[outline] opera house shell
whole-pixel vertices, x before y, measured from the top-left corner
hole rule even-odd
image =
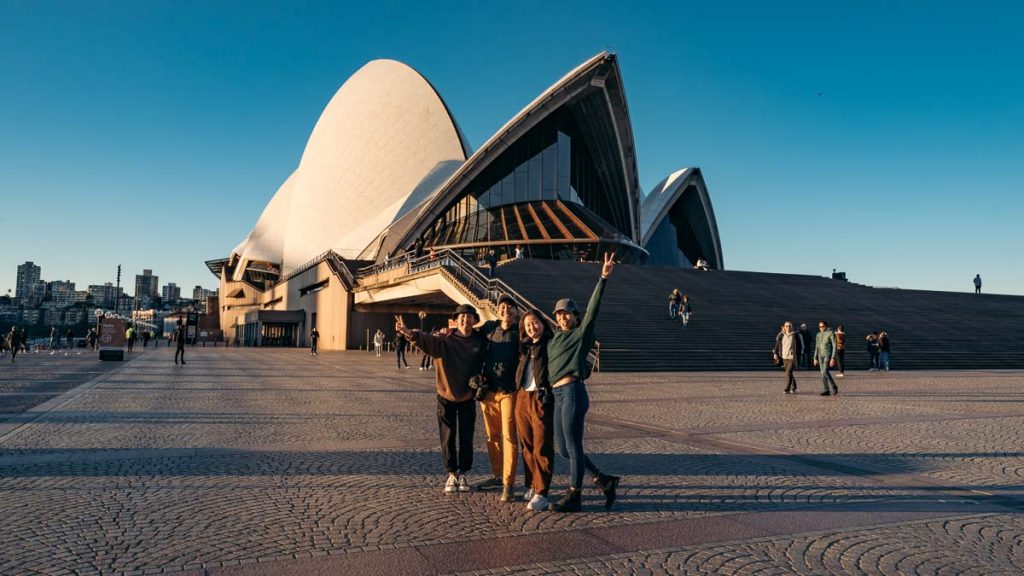
[[[579,65],[537,97],[473,153],[441,96],[423,76],[400,62],[378,59],[363,66],[337,91],[316,123],[299,163],[272,198],[249,234],[227,257],[206,262],[220,280],[220,322],[227,338],[251,344],[302,345],[310,328],[317,326],[323,348],[342,349],[362,346],[375,314],[384,317],[387,309],[381,297],[356,298],[359,270],[390,263],[411,254],[450,253],[475,263],[493,252],[495,259],[511,258],[518,248],[531,258],[594,262],[603,251],[614,250],[622,261],[663,266],[691,266],[702,257],[712,268],[723,268],[723,256],[711,202],[700,169],[687,167],[668,176],[645,196],[641,193],[630,117],[617,57],[602,52]],[[431,291],[411,281],[402,294]]]

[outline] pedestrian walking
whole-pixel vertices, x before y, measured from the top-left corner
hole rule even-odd
[[[692,308],[691,303],[687,294],[683,294],[681,304],[680,313],[682,321],[684,327],[688,325],[690,317],[692,313]]]
[[[96,346],[98,340],[98,336],[94,328],[90,328],[90,329],[86,337],[86,340],[90,350],[95,352]]]
[[[378,358],[382,356],[382,351],[384,340],[384,333],[378,328],[373,339],[375,353]]]
[[[547,368],[547,345],[552,335],[550,328],[544,322],[539,312],[535,310],[526,313],[520,322],[520,337],[519,360],[516,372],[516,385],[517,389],[515,405],[516,428],[522,448],[524,467],[524,477],[526,508],[533,511],[547,510],[549,504],[548,497],[551,483],[554,457],[553,396]]]
[[[316,356],[318,355],[318,343],[320,336],[318,330],[314,325],[310,332],[311,351],[311,355]]]
[[[496,271],[498,259],[495,250],[491,249],[487,254],[488,274],[488,278],[494,278]]]
[[[891,344],[889,336],[886,331],[880,331],[878,338],[878,347],[879,351],[878,370],[882,370],[889,371],[889,361],[891,349]]]
[[[396,334],[393,343],[396,353],[396,357],[398,369],[403,369],[403,362],[405,368],[408,368],[409,366],[406,360],[406,352],[408,345],[408,341],[404,335],[400,332],[396,332]]]
[[[837,350],[837,367],[838,371],[837,376],[839,378],[845,378],[845,356],[846,336],[843,324],[836,327],[835,333]]]
[[[514,301],[510,296],[503,294],[497,300],[498,320],[484,323],[479,330],[487,339],[483,360],[482,373],[487,386],[482,398],[478,393],[485,429],[487,449],[493,475],[478,485],[479,490],[502,488],[500,501],[507,502],[516,500],[514,487],[519,441],[517,434],[515,418],[516,383],[515,378],[519,357],[519,337],[518,312]]]
[[[147,348],[152,335],[150,331],[146,330],[147,331],[144,331],[142,336],[143,344],[144,348]]]
[[[7,346],[9,347],[11,354],[11,363],[15,363],[16,356],[22,344],[21,339],[16,327],[12,326],[7,338]]]
[[[830,394],[838,394],[838,387],[835,380],[830,373],[830,368],[835,367],[837,350],[834,332],[828,328],[827,322],[823,321],[819,321],[819,332],[816,336],[814,355],[814,365],[820,369],[824,391],[820,394],[823,396],[829,396]],[[828,388],[831,383],[831,393]]]
[[[782,325],[782,329],[776,337],[775,345],[773,350],[775,361],[781,363],[784,369],[786,383],[785,394],[795,394],[797,389],[797,382],[793,373],[802,352],[802,339],[794,332],[792,322],[787,321]]]
[[[179,362],[179,355],[180,357],[180,363],[184,365],[186,364],[184,356],[185,356],[186,329],[184,325],[179,325],[175,333],[176,350],[174,359],[176,366]]]
[[[674,288],[669,296],[669,319],[673,320],[677,317],[682,300],[682,297],[678,288]]]
[[[812,364],[814,349],[815,339],[813,334],[809,332],[806,323],[801,323],[798,335],[800,336],[802,345],[802,351],[799,363],[802,367],[810,369]]]
[[[471,470],[473,461],[473,439],[476,416],[474,392],[469,386],[469,379],[480,372],[486,340],[474,327],[479,318],[475,308],[467,304],[458,306],[453,315],[457,328],[446,334],[432,335],[407,328],[401,316],[396,316],[396,331],[404,337],[408,338],[425,353],[434,357],[436,363],[435,380],[437,395],[437,414],[443,462],[448,475],[444,487],[444,493],[467,492],[471,490],[466,475]]]
[[[69,328],[66,333],[66,348],[70,350],[74,349],[74,334],[73,329]]]
[[[51,325],[51,329],[49,341],[49,346],[50,350],[55,350],[59,343],[59,339],[58,332],[55,325]]]
[[[135,338],[135,331],[134,327],[130,325],[125,333],[125,340],[127,347],[128,352],[132,352],[134,344]]]
[[[980,294],[982,286],[982,280],[980,274],[976,274],[975,278],[973,279],[973,283],[975,287],[975,294]]]
[[[431,369],[433,360],[431,356],[421,351],[421,361],[419,369],[422,371]],[[439,332],[435,329],[429,333],[435,335]]]
[[[554,408],[554,441],[559,453],[569,460],[570,484],[566,495],[557,502],[550,505],[549,510],[559,512],[574,512],[582,510],[582,486],[584,470],[591,472],[594,482],[606,496],[605,508],[610,509],[615,500],[619,477],[603,474],[585,453],[583,446],[584,422],[589,406],[589,398],[584,381],[589,376],[588,355],[595,342],[596,321],[603,292],[615,265],[613,255],[605,253],[600,277],[593,292],[582,320],[576,303],[567,298],[559,300],[553,312],[559,328],[547,345],[549,378],[553,382]]]

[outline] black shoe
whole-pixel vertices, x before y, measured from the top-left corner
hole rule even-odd
[[[549,505],[548,510],[555,512],[577,512],[581,511],[581,491],[579,490],[570,488],[567,494],[556,502]]]
[[[185,365],[186,363],[183,359],[181,362],[182,365]]]
[[[829,391],[826,390],[819,395],[824,396],[829,396],[831,395]]]
[[[492,476],[476,485],[475,489],[479,491],[483,491],[496,490],[503,487],[503,482],[500,478]]]
[[[835,385],[833,385],[832,388],[832,393],[833,395],[837,395],[838,393],[838,387]]]
[[[595,482],[600,488],[606,499],[605,506],[605,510],[610,510],[616,498],[616,491],[620,478],[616,476],[602,474],[599,477],[595,478]]]

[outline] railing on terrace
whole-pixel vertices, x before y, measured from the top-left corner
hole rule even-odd
[[[454,251],[445,250],[433,255],[427,255],[416,258],[410,255],[391,260],[385,263],[365,267],[358,270],[356,276],[356,282],[367,280],[377,275],[405,268],[405,272],[400,276],[409,276],[430,270],[439,269],[461,285],[479,300],[484,301],[493,306],[502,295],[507,295],[515,301],[521,313],[531,309],[537,310],[548,324],[553,327],[558,326],[553,319],[516,290],[500,279],[487,277],[481,269]],[[600,370],[600,343],[596,341],[594,349],[588,354],[595,373]]]
[[[355,279],[349,270],[344,264],[342,256],[333,250],[328,250],[290,271],[288,274],[280,278],[276,284],[285,282],[309,270],[323,262],[327,262],[334,272],[341,277],[348,287],[354,287],[356,283]]]

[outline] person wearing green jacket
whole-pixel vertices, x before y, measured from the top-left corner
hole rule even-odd
[[[548,371],[554,398],[554,440],[559,454],[569,459],[570,486],[566,495],[557,502],[550,505],[549,510],[559,512],[580,512],[584,470],[591,472],[595,484],[601,488],[606,498],[605,508],[610,509],[615,499],[619,477],[603,474],[583,452],[584,419],[589,407],[589,399],[584,380],[589,374],[587,357],[595,342],[596,321],[607,278],[611,275],[615,265],[612,254],[605,254],[601,274],[582,320],[577,305],[570,299],[560,299],[553,312],[559,328],[547,343]]]
[[[833,394],[838,394],[838,388],[835,380],[830,372],[830,368],[836,366],[837,349],[836,338],[832,330],[828,328],[828,323],[823,320],[819,322],[819,332],[816,336],[813,365],[820,368],[824,390],[821,394],[823,396],[829,396]],[[831,383],[831,394],[828,388]]]

